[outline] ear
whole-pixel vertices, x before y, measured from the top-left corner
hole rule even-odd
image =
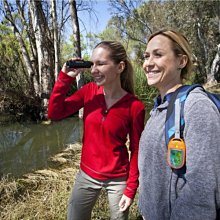
[[[124,71],[125,67],[125,62],[123,61],[121,61],[118,66],[119,73],[122,73]]]
[[[188,60],[188,57],[186,55],[182,55],[180,56],[179,65],[179,69],[183,69],[187,64]]]

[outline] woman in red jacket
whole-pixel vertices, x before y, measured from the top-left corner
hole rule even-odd
[[[64,64],[53,89],[49,102],[48,113],[48,118],[52,120],[59,120],[73,114],[83,107],[84,109],[83,118],[84,128],[83,135],[82,152],[80,164],[80,170],[76,177],[75,184],[69,203],[68,210],[68,220],[87,220],[91,219],[91,213],[101,189],[104,187],[108,194],[111,217],[111,219],[128,219],[128,211],[138,188],[138,179],[139,175],[137,163],[139,139],[144,126],[144,120],[145,112],[143,103],[135,97],[134,93],[133,76],[133,69],[124,48],[119,42],[111,41],[103,41],[94,48],[92,55],[92,62],[91,73],[95,81],[87,84],[70,96],[66,97],[72,83],[75,79],[82,69],[69,68]],[[127,148],[126,143],[129,136],[129,149]]]

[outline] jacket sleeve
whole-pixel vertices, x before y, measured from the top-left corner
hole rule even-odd
[[[144,128],[145,108],[142,102],[138,101],[135,106],[131,110],[131,117],[132,117],[129,137],[130,145],[129,143],[130,157],[130,164],[129,175],[127,181],[127,185],[124,191],[124,195],[132,199],[135,197],[136,192],[139,185],[138,178],[139,178],[138,163],[138,156],[139,142],[141,134]]]
[[[79,90],[72,95],[68,97],[67,98],[67,94],[70,89],[70,87],[72,83],[75,79],[67,75],[61,71],[55,84],[51,95],[50,98],[48,108],[48,118],[52,120],[59,120],[67,117],[75,113],[82,107],[83,107],[83,90]]]
[[[185,184],[182,189],[178,192],[178,196],[175,201],[171,213],[171,220],[201,220],[199,219],[208,220],[212,220],[216,219],[216,209],[219,208],[220,197],[219,193],[220,177],[220,115],[216,107],[207,97],[206,97],[202,93],[193,96],[197,99],[190,99],[190,94],[187,99],[184,110],[185,125],[184,134],[186,146],[186,164],[187,170],[185,176]]]

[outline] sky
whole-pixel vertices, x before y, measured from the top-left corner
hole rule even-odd
[[[95,11],[95,15],[93,12],[90,16],[89,12],[85,11],[79,11],[78,14],[79,23],[80,27],[80,31],[83,36],[84,36],[85,43],[88,43],[86,38],[85,37],[89,32],[95,33],[99,33],[103,31],[107,25],[107,24],[111,17],[110,7],[108,1],[106,0],[97,0],[93,2],[93,7]],[[88,48],[83,52],[90,55],[91,53],[91,48]]]
[[[96,18],[93,12],[92,15],[89,15],[89,13],[84,11],[82,12],[78,12],[78,16],[80,21],[80,28],[82,33],[85,34],[88,32],[98,33],[102,32],[105,28],[108,22],[108,21],[111,17],[110,10],[109,11],[110,7],[109,4],[107,0],[96,0],[95,2],[94,0],[93,6],[96,14]],[[81,24],[84,23],[85,27]]]

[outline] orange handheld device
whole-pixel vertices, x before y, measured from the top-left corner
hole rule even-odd
[[[179,169],[183,167],[185,163],[186,153],[186,147],[184,141],[180,138],[173,138],[169,141],[168,146],[167,157],[167,161],[170,167],[174,168],[175,169]]]

